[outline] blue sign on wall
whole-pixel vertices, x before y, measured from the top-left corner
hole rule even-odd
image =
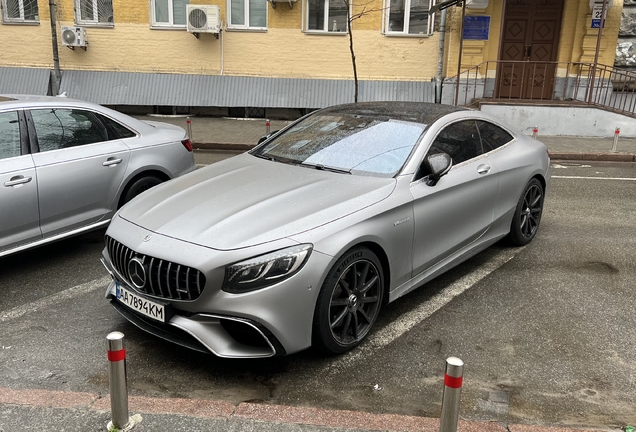
[[[490,16],[465,16],[463,26],[463,40],[488,40],[489,32],[490,20]]]

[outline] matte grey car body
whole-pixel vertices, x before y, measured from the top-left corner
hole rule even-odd
[[[478,111],[430,104],[406,103],[366,103],[333,107],[314,112],[271,137],[250,152],[220,162],[153,189],[121,209],[108,228],[102,262],[114,278],[105,295],[125,318],[144,330],[184,346],[226,357],[263,357],[294,353],[313,345],[326,352],[342,353],[356,346],[369,332],[383,303],[393,301],[509,234],[514,244],[527,244],[537,232],[545,193],[550,181],[550,165],[545,145]],[[305,151],[303,158],[292,159]]]
[[[120,206],[145,189],[196,169],[190,144],[184,130],[168,124],[143,122],[98,105],[65,98],[18,95],[2,95],[0,99],[0,249],[0,256],[6,255],[107,225],[115,212]]]

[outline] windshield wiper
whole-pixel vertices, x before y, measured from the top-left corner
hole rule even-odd
[[[347,174],[351,174],[351,172],[352,171],[339,168],[327,166],[320,164],[301,163],[297,164],[299,166],[321,170],[339,173]]]
[[[253,156],[267,160],[277,162],[281,162],[272,156],[262,154],[252,153]]]

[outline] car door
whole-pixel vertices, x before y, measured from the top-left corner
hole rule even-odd
[[[32,143],[36,149],[33,153],[39,192],[40,222],[42,233],[45,237],[93,224],[110,216],[116,207],[115,198],[118,190],[123,181],[130,155],[128,147],[119,139],[110,139],[108,130],[95,113],[88,110],[72,108],[47,108],[45,109],[31,109],[27,118],[36,138]]]
[[[38,240],[41,236],[39,224],[38,201],[38,195],[35,166],[32,157],[28,152],[27,130],[23,112],[15,110],[0,112],[0,247],[0,251],[10,249],[21,244]]]
[[[498,191],[498,180],[497,171],[483,154],[475,120],[463,120],[446,125],[437,135],[426,155],[442,152],[449,154],[453,160],[453,168],[432,187],[426,183],[425,173],[420,174],[423,178],[416,177],[410,188],[414,199],[414,216],[415,222],[413,260],[413,276],[426,270],[441,260],[469,245],[485,233],[493,221],[493,213]]]

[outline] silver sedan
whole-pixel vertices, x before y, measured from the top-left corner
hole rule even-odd
[[[105,295],[125,318],[150,333],[188,347],[226,357],[264,357],[294,353],[312,346],[328,353],[343,353],[359,344],[371,330],[383,304],[391,302],[505,237],[515,246],[530,243],[538,230],[551,171],[546,146],[481,112],[442,105],[393,102],[335,106],[312,113],[266,139],[252,151],[204,168],[146,193],[121,209],[107,231],[103,262],[113,279]]]
[[[0,257],[107,225],[117,209],[142,192],[158,184],[196,169],[190,142],[183,129],[167,124],[141,121],[98,105],[59,97],[5,95],[0,98]]]

